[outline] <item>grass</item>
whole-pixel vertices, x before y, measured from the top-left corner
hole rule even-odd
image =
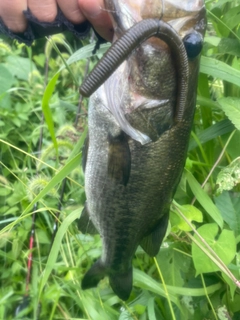
[[[238,319],[240,315],[239,273],[240,209],[239,183],[240,179],[240,100],[239,96],[240,70],[239,56],[240,36],[238,15],[240,7],[237,1],[206,1],[208,12],[208,26],[201,62],[196,112],[185,169],[173,203],[168,234],[157,257],[151,260],[139,247],[133,260],[134,272],[134,287],[129,300],[125,303],[114,295],[105,278],[94,290],[81,291],[80,284],[84,273],[101,252],[101,237],[79,234],[75,220],[79,217],[85,200],[83,171],[80,166],[81,150],[87,130],[87,99],[79,102],[78,85],[82,81],[86,68],[86,59],[90,57],[90,70],[98,58],[90,55],[95,44],[81,43],[75,44],[74,40],[58,34],[48,41],[38,41],[31,49],[13,42],[0,41],[0,163],[1,167],[0,176],[0,319],[121,319],[151,319],[197,319]],[[26,285],[28,256],[32,253],[32,271],[28,291]],[[33,249],[29,250],[29,239],[34,214],[35,218],[35,240]],[[16,314],[17,307],[22,305],[23,297],[29,302],[27,308]],[[108,45],[103,45],[98,53],[99,58]],[[79,115],[76,119],[76,105],[79,105]],[[52,238],[53,232],[57,225],[56,236]],[[42,135],[41,147],[38,140]],[[42,49],[45,45],[45,55]]]

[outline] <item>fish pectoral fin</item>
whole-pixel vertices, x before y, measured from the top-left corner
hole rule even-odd
[[[108,155],[108,176],[112,179],[116,181],[116,183],[123,184],[125,187],[127,184],[130,176],[131,164],[131,155],[127,137],[125,133],[121,132],[118,136],[114,137],[113,136],[109,134],[108,139],[109,144]]]
[[[133,271],[131,266],[128,271],[125,273],[118,273],[109,276],[109,282],[112,289],[117,296],[121,299],[125,301],[129,298],[132,288],[132,281],[133,276],[132,275]]]
[[[89,145],[89,132],[88,132],[84,142],[84,144],[82,148],[82,167],[84,173],[85,171],[85,170],[87,162],[88,149]]]
[[[89,213],[87,207],[87,201],[86,201],[80,217],[78,221],[78,229],[84,234],[88,233],[93,235],[98,233],[98,232],[90,218]]]
[[[93,265],[87,272],[84,276],[82,280],[81,287],[83,290],[91,288],[96,287],[101,279],[103,279],[106,274],[106,269],[103,265],[100,260],[97,260]]]
[[[154,229],[152,233],[145,237],[141,240],[140,245],[147,254],[152,257],[156,256],[156,255],[159,251],[162,242],[166,233],[169,217],[169,212],[164,214],[157,225]]]

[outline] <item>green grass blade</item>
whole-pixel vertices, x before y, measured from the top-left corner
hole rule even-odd
[[[51,249],[43,275],[40,282],[39,291],[39,297],[40,297],[44,287],[53,269],[56,262],[62,240],[67,230],[71,223],[79,217],[81,212],[81,208],[79,208],[74,211],[68,216],[66,218],[62,223],[58,230]]]
[[[202,144],[214,139],[217,137],[233,131],[235,128],[234,126],[229,119],[225,119],[221,121],[216,123],[204,130],[198,133],[198,138],[201,143]],[[197,147],[198,145],[196,141],[195,141],[191,136],[188,150],[190,151]]]
[[[240,82],[240,71],[234,68],[223,62],[216,59],[203,56],[201,58],[200,72],[204,73],[205,74],[213,76],[215,78],[221,79],[227,81],[236,85],[239,86]]]
[[[54,146],[56,150],[57,156],[58,154],[58,147],[56,138],[55,134],[53,118],[52,117],[52,113],[49,104],[49,102],[51,98],[57,82],[59,75],[59,73],[55,75],[48,84],[44,92],[44,93],[42,101],[42,108],[45,120],[47,124]]]
[[[218,209],[206,192],[202,189],[200,185],[195,178],[191,173],[191,172],[185,169],[186,177],[190,187],[197,200],[206,211],[209,215],[219,226],[221,229],[223,226],[223,219]]]

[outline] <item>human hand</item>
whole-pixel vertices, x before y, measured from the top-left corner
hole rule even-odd
[[[104,9],[104,0],[40,0],[0,0],[0,16],[7,27],[13,32],[22,32],[26,29],[27,21],[23,13],[23,11],[29,8],[31,12],[39,21],[46,22],[53,22],[57,14],[57,6],[59,6],[65,17],[74,24],[80,24],[86,20],[90,22],[98,33],[107,40],[111,41],[113,33],[111,20],[108,14]]]

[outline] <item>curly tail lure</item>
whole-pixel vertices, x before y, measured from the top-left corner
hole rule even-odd
[[[155,19],[146,19],[139,22],[132,27],[120,38],[112,45],[86,79],[80,88],[80,92],[83,96],[88,97],[94,93],[111,75],[130,54],[134,50],[150,37],[157,37],[165,42],[170,48],[176,65],[178,88],[176,110],[174,110],[174,118],[175,122],[181,121],[186,107],[188,87],[188,80],[189,74],[187,53],[182,40],[174,29],[168,23]],[[151,141],[149,137],[135,129],[128,123],[126,127],[126,120],[123,114],[120,114],[117,119],[121,127],[129,136],[143,144],[145,144]],[[121,109],[117,111],[121,113]]]

